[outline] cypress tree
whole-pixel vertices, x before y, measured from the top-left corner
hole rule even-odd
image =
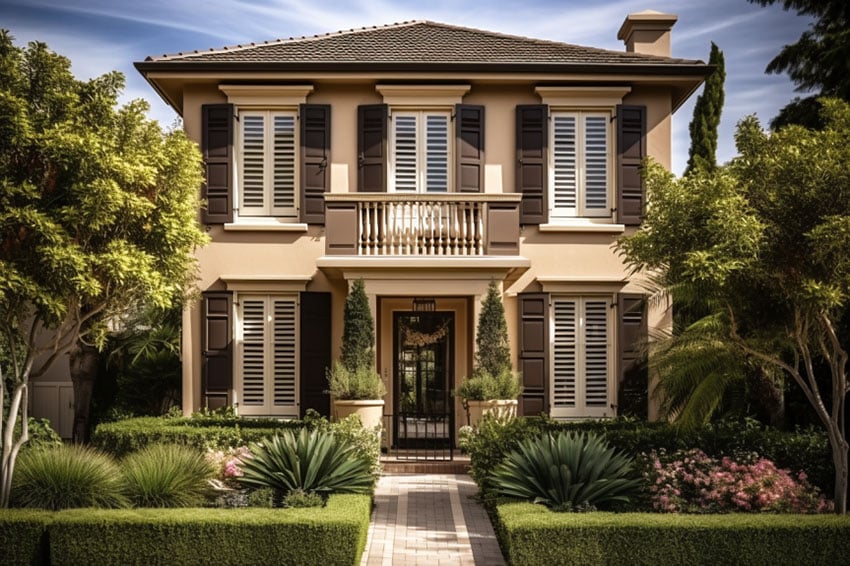
[[[689,127],[691,142],[685,176],[699,169],[713,171],[716,167],[716,153],[718,141],[718,130],[724,99],[725,65],[723,53],[712,41],[709,63],[715,67],[713,73],[706,79],[703,92],[697,99],[692,120]]]
[[[495,377],[500,375],[504,370],[510,370],[511,366],[510,351],[504,309],[496,282],[491,280],[486,297],[482,302],[482,308],[479,316],[476,343],[477,348],[476,359],[478,368]]]
[[[365,290],[364,281],[360,279],[355,281],[346,299],[344,310],[344,320],[342,354],[342,364],[349,370],[353,372],[360,368],[374,367],[374,349],[375,335],[374,324]]]

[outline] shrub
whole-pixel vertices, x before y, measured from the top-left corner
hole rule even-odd
[[[227,487],[232,488],[238,488],[238,483],[237,479],[242,476],[242,472],[241,467],[244,459],[250,456],[250,452],[248,448],[244,447],[232,448],[224,450],[208,450],[206,457],[213,470],[213,477]]]
[[[47,527],[53,516],[52,512],[37,510],[7,509],[0,509],[0,564],[6,566],[46,564],[48,548],[47,537]]]
[[[381,454],[381,437],[373,431],[363,427],[357,415],[351,415],[334,423],[329,423],[326,419],[316,424],[318,430],[330,432],[337,437],[339,441],[351,447],[355,457],[369,460],[369,470],[375,481],[380,477],[382,468],[380,460]]]
[[[203,453],[194,448],[179,445],[159,444],[149,446],[126,457],[122,463],[123,491],[132,504],[138,507],[182,507],[199,506],[204,502],[209,492],[209,486],[207,482],[213,475],[213,469]]]
[[[305,509],[149,509],[104,511],[85,509],[66,511],[56,516],[48,531],[51,557],[60,564],[193,564],[244,565],[293,564],[301,566],[329,566],[358,564],[365,544],[370,516],[371,504],[368,495],[331,495],[325,507]]]
[[[375,339],[374,322],[362,278],[354,282],[345,302],[344,309],[343,332],[341,360],[342,365],[352,371],[362,368],[374,368],[374,347]]]
[[[281,506],[287,508],[302,508],[319,507],[323,506],[325,502],[321,495],[315,492],[307,492],[302,489],[295,489],[290,492],[283,498]]]
[[[465,401],[471,400],[480,401],[495,399],[516,399],[522,390],[519,378],[510,368],[505,368],[498,374],[494,375],[485,370],[479,368],[473,372],[473,376],[464,380],[457,390],[457,395]]]
[[[607,443],[594,434],[576,433],[560,433],[555,435],[546,434],[520,443],[490,475],[490,481],[496,493],[503,496],[519,498],[546,505],[554,510],[563,511],[594,508],[618,502],[628,502],[630,494],[640,485],[640,480],[634,476],[633,460],[609,447]]]
[[[334,362],[332,368],[327,371],[327,378],[329,386],[328,391],[334,399],[347,400],[382,399],[386,393],[386,389],[380,376],[373,366],[361,366],[351,370],[340,362]]]
[[[771,565],[778,564],[845,564],[850,553],[850,516],[819,515],[815,516],[755,514],[711,515],[682,515],[623,513],[556,514],[542,506],[525,503],[510,503],[497,506],[497,532],[508,562],[525,566],[578,565],[586,566],[616,564],[656,566],[660,564],[733,564]]]
[[[297,435],[290,431],[284,431],[265,441],[251,446],[252,456],[242,463],[243,475],[237,480],[243,485],[255,488],[271,487],[285,494],[297,489],[325,494],[334,493],[368,493],[374,485],[374,478],[370,473],[370,463],[368,459],[357,455],[354,448],[332,434],[319,431],[309,431],[302,429]]]
[[[477,428],[464,435],[460,440],[459,447],[470,455],[470,474],[483,492],[489,491],[490,487],[488,476],[495,467],[502,462],[506,454],[517,447],[520,442],[540,434],[543,429],[543,420],[536,418],[518,418],[514,419],[498,418],[491,415],[484,415]]]
[[[110,457],[92,448],[76,445],[68,445],[25,451],[20,454],[13,479],[12,502],[13,506],[39,508],[55,510],[79,507],[121,507],[128,504],[121,492],[121,477],[119,469]]]
[[[482,301],[476,332],[476,347],[475,360],[477,368],[490,375],[497,378],[506,372],[510,373],[511,365],[510,349],[504,308],[496,281],[491,279],[487,294]],[[501,397],[488,397],[500,399],[516,398],[516,395]]]
[[[664,512],[723,513],[734,511],[790,513],[816,513],[830,511],[831,507],[807,481],[802,471],[795,481],[786,470],[778,469],[772,461],[752,455],[750,463],[739,463],[726,456],[719,461],[709,457],[698,448],[684,452],[678,452],[670,456],[653,452],[648,455],[645,475],[653,509]]]

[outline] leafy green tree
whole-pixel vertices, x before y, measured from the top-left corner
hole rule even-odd
[[[475,355],[477,367],[495,378],[511,368],[510,348],[509,344],[505,314],[498,286],[495,281],[491,280],[479,314],[476,338],[477,351]]]
[[[771,127],[775,129],[788,124],[798,124],[813,128],[823,128],[817,100],[820,96],[836,97],[850,102],[850,4],[845,0],[748,0],[764,6],[780,3],[785,11],[794,10],[799,14],[815,17],[815,22],[800,37],[796,43],[784,46],[777,56],[767,65],[766,72],[775,74],[786,73],[797,86],[798,91],[815,93],[810,96],[795,99],[783,108],[771,122]]]
[[[632,269],[654,271],[673,296],[700,297],[710,307],[717,335],[730,343],[737,353],[772,368],[797,384],[816,412],[829,437],[835,470],[836,511],[846,513],[848,469],[848,445],[844,430],[845,398],[848,391],[848,337],[840,335],[840,324],[850,311],[850,174],[850,104],[835,99],[823,101],[824,130],[818,132],[792,125],[772,134],[765,133],[755,117],[745,118],[738,126],[736,137],[739,156],[715,172],[700,172],[678,179],[656,164],[647,164],[646,177],[650,206],[642,229],[619,244]],[[817,370],[821,359],[824,376]]]
[[[362,279],[357,279],[353,284],[345,302],[342,353],[342,363],[349,371],[354,372],[361,368],[371,368],[375,366],[374,354],[375,332],[373,319],[365,290],[365,285]]]
[[[163,133],[157,123],[146,118],[147,104],[138,100],[119,108],[116,102],[125,81],[116,71],[88,81],[77,81],[70,72],[70,60],[50,51],[44,43],[32,42],[24,49],[15,46],[9,32],[0,30],[0,345],[9,356],[0,397],[12,397],[8,405],[0,398],[2,443],[0,466],[0,506],[7,506],[15,460],[28,435],[26,424],[28,381],[44,374],[55,360],[79,343],[102,346],[108,325],[120,325],[124,315],[148,304],[164,308],[182,299],[194,273],[193,249],[207,240],[197,225],[198,188],[202,180],[201,156],[195,144],[179,131]],[[15,434],[15,422],[22,416],[21,434]]]
[[[712,171],[716,166],[716,155],[718,139],[718,131],[724,99],[725,67],[723,52],[712,42],[709,60],[709,64],[714,66],[714,71],[706,80],[702,94],[698,96],[695,104],[693,118],[689,126],[691,141],[688,161],[685,174],[689,174],[697,168],[706,168]]]

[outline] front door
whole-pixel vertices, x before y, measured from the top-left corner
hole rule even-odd
[[[447,448],[453,446],[454,418],[452,387],[454,312],[395,312],[394,317],[394,390],[395,405],[394,442],[398,448]]]

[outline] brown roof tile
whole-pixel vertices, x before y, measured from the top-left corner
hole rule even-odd
[[[531,64],[645,66],[703,66],[701,61],[620,52],[503,34],[427,21],[410,21],[383,26],[348,30],[308,37],[282,39],[256,44],[240,45],[208,50],[151,57],[145,60],[151,63],[198,63],[317,64],[342,63],[467,65],[471,64],[520,65]]]

